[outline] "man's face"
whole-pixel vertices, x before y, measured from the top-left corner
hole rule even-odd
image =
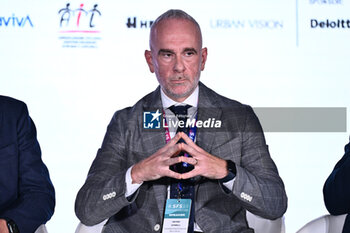
[[[190,96],[199,83],[200,73],[204,68],[207,55],[207,48],[201,48],[201,42],[200,33],[196,26],[191,21],[182,19],[167,19],[160,22],[154,30],[151,36],[151,51],[146,51],[145,56],[151,72],[155,72],[156,76],[161,87],[167,96],[176,101],[181,102]]]

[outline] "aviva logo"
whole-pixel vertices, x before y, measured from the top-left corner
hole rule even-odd
[[[11,17],[6,17],[0,16],[0,27],[24,27],[29,25],[29,26],[33,27],[33,24],[28,14],[26,17],[16,17],[13,13]]]

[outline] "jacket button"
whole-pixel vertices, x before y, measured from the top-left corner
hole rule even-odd
[[[156,231],[159,231],[160,229],[160,225],[158,224],[157,223],[154,227],[155,232]]]

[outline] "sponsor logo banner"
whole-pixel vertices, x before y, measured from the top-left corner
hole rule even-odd
[[[311,19],[310,21],[310,25],[312,29],[318,28],[325,29],[349,29],[350,27],[350,19],[338,19],[332,20],[328,19],[322,20],[315,19]]]
[[[99,40],[101,40],[100,32],[98,24],[99,19],[102,15],[98,4],[86,5],[82,3],[78,5],[72,5],[68,2],[66,6],[58,10],[59,20],[59,40],[62,41],[62,48],[97,48]]]
[[[221,18],[223,19],[214,19],[210,20],[210,27],[214,29],[230,29],[234,30],[239,29],[244,30],[242,29],[257,30],[278,30],[283,29],[284,25],[284,24],[283,20],[279,19],[228,19]]]
[[[12,28],[19,28],[30,27],[34,27],[33,23],[29,15],[23,16],[17,16],[17,15],[13,13],[12,16],[0,16],[0,27],[7,28],[11,27]]]
[[[127,28],[135,29],[138,28],[146,28],[144,29],[150,28],[154,21],[152,20],[146,20],[138,18],[135,16],[133,17],[128,17],[126,23]]]

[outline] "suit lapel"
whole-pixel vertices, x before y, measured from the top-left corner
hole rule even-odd
[[[203,84],[199,82],[199,88],[198,111],[198,120],[207,121],[205,120],[211,119],[220,120],[222,111],[217,102],[217,97],[212,90],[208,88]],[[197,145],[206,151],[210,153],[215,137],[215,129],[197,128],[197,137],[196,141]]]
[[[165,136],[165,132],[162,128],[160,129],[142,129],[141,132],[143,144],[145,151],[150,152],[155,152],[161,148],[166,144]],[[150,94],[145,100],[143,106],[143,112],[144,112],[155,111],[159,110],[160,113],[162,113],[162,105],[160,95],[160,88],[158,87],[155,91]],[[142,126],[143,128],[143,120],[142,118],[142,122],[139,123],[141,128]]]
[[[3,121],[3,115],[4,109],[1,99],[1,95],[0,98],[0,132],[1,132],[5,131],[2,129],[4,128]],[[0,140],[2,135],[3,134],[0,134]],[[0,142],[2,141],[1,139]]]

